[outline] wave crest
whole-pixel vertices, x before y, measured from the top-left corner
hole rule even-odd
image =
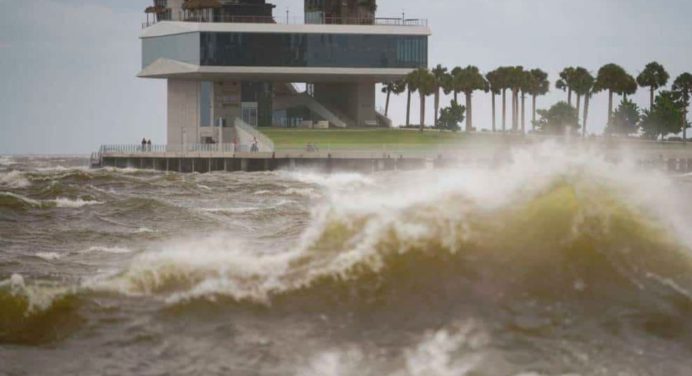
[[[76,313],[79,303],[79,299],[77,295],[62,288],[45,285],[27,286],[22,275],[14,274],[8,280],[0,281],[0,343],[9,343],[34,345],[61,339],[73,332],[81,323],[81,319]]]

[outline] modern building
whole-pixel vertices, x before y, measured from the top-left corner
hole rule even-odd
[[[294,127],[299,126],[346,127],[390,126],[391,122],[375,110],[376,84],[400,79],[416,68],[427,66],[429,28],[425,20],[396,18],[376,18],[376,0],[305,0],[305,12],[300,22],[273,16],[274,5],[261,0],[155,0],[153,5],[146,9],[148,20],[141,35],[142,45],[142,69],[138,77],[166,79],[168,96],[168,144],[229,142],[233,135],[232,126],[237,118],[254,127]],[[221,132],[215,125],[225,124]]]

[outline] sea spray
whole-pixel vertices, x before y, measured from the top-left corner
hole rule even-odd
[[[611,163],[586,151],[574,152],[549,143],[536,148],[514,152],[513,163],[494,170],[476,167],[410,173],[353,192],[347,197],[337,194],[314,209],[311,222],[300,239],[288,249],[260,256],[253,250],[231,245],[230,241],[191,241],[180,247],[166,248],[139,256],[115,284],[123,291],[159,296],[173,302],[194,298],[222,296],[267,303],[274,297],[327,284],[333,287],[341,281],[356,284],[374,273],[396,273],[399,264],[417,259],[430,269],[442,261],[461,265],[477,258],[486,258],[486,265],[476,265],[494,274],[511,262],[520,270],[497,276],[499,285],[523,282],[524,293],[552,295],[564,287],[577,291],[601,282],[602,274],[613,273],[633,283],[642,283],[641,267],[661,268],[655,272],[677,278],[689,267],[686,251],[690,239],[675,225],[666,223],[662,210],[671,218],[670,206],[661,204],[660,196],[669,189],[662,175],[641,176],[632,166],[621,165],[616,170]],[[647,246],[660,249],[654,260],[646,255]],[[327,184],[326,189],[338,191],[344,186]],[[542,287],[546,275],[557,279]],[[560,268],[575,269],[567,274]],[[384,279],[400,277],[381,275]]]

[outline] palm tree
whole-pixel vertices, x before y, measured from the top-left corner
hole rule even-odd
[[[501,91],[502,97],[502,131],[505,132],[506,130],[506,92],[509,88],[509,81],[513,67],[500,67],[495,70],[497,77],[497,89]]]
[[[529,71],[530,77],[528,78],[529,84],[527,93],[532,96],[532,129],[536,130],[535,129],[536,117],[536,102],[537,96],[547,94],[550,88],[550,83],[548,79],[548,74],[540,69],[533,69]]]
[[[584,104],[583,119],[582,136],[586,138],[587,132],[586,133],[587,128],[587,123],[588,119],[589,111],[590,100],[593,94],[593,85],[584,95]]]
[[[611,122],[613,110],[613,94],[615,93],[620,95],[633,94],[636,90],[636,83],[632,77],[621,67],[619,65],[610,63],[605,65],[599,69],[594,87],[592,92],[608,91],[609,96],[608,109],[608,124],[612,123]],[[632,87],[632,82],[635,82],[634,87]]]
[[[518,114],[519,96],[518,94],[520,90],[524,85],[524,81],[526,78],[523,67],[519,66],[512,67],[508,70],[507,83],[509,88],[512,92],[512,131],[518,131]]]
[[[640,87],[650,87],[650,109],[654,103],[655,91],[666,85],[670,77],[664,67],[660,64],[656,62],[652,62],[647,64],[644,70],[637,77],[636,81]]]
[[[469,132],[473,130],[473,121],[472,98],[473,92],[477,90],[482,90],[487,92],[489,89],[488,84],[484,77],[480,72],[478,68],[474,66],[467,66],[466,68],[460,69],[454,77],[454,88],[465,94],[466,104],[466,131]]]
[[[567,67],[559,74],[560,78],[556,82],[556,88],[560,90],[567,91],[568,95],[568,99],[567,103],[571,106],[572,102],[572,96],[573,86],[572,88],[574,77],[574,73],[576,69],[573,67]]]
[[[489,86],[489,90],[491,94],[492,102],[492,131],[496,133],[496,103],[495,96],[501,94],[502,91],[501,86],[502,88],[501,78],[497,69],[486,74],[486,80]]]
[[[409,86],[414,87],[419,92],[420,100],[420,131],[423,131],[425,123],[425,102],[426,97],[434,93],[435,87],[435,78],[431,72],[424,68],[419,68],[407,75],[407,81],[409,82]]]
[[[525,120],[525,102],[526,94],[529,94],[534,85],[533,76],[530,71],[522,71],[523,79],[522,77],[520,89],[521,93],[521,129],[523,135],[526,131]]]
[[[435,81],[435,89],[434,96],[435,94],[434,102],[435,110],[434,121],[434,125],[437,125],[438,119],[439,109],[440,89],[447,85],[448,80],[447,73],[447,69],[439,64],[432,70]]]
[[[390,98],[391,94],[394,90],[395,83],[393,82],[388,82],[384,83],[381,89],[381,92],[386,94],[386,102],[384,116],[387,117],[388,115],[389,106],[390,102]]]
[[[406,84],[405,80],[397,80],[399,81],[388,82],[384,84],[381,91],[387,94],[386,101],[385,111],[384,116],[388,118],[388,113],[390,106],[390,97],[392,93],[398,95],[406,91]]]
[[[638,88],[637,82],[636,82],[635,78],[628,74],[621,89],[622,90],[620,93],[623,97],[623,99],[627,99],[629,95],[631,95],[635,94]]]
[[[408,75],[403,81],[405,84],[406,89],[407,93],[407,100],[406,121],[406,127],[410,126],[410,118],[411,96],[413,91],[414,93],[417,89],[409,79]]]
[[[572,77],[572,90],[577,96],[576,108],[578,117],[581,109],[581,97],[584,96],[586,97],[591,91],[594,85],[595,79],[589,71],[582,67],[578,67],[574,69]],[[585,134],[584,127],[583,134]]]
[[[679,95],[683,103],[684,108],[683,109],[683,142],[686,143],[687,139],[687,119],[688,109],[690,105],[690,99],[692,95],[692,74],[688,73],[684,73],[677,77],[673,84],[672,89],[677,95]]]

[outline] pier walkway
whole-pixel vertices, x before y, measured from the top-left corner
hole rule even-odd
[[[103,145],[98,153],[92,153],[91,162],[92,167],[134,168],[187,173],[193,172],[204,173],[218,171],[245,171],[250,172],[286,169],[308,169],[327,172],[340,171],[374,172],[388,170],[406,170],[444,167],[462,164],[497,165],[512,160],[511,146],[471,146],[467,145],[418,148],[399,145],[386,145],[356,149],[319,150],[311,145],[304,150],[281,150],[270,152],[252,152],[249,145],[224,144],[220,145],[156,145],[148,147],[137,145]],[[683,173],[692,173],[692,146],[677,144],[643,143],[620,143],[616,144],[591,144],[590,152],[602,154],[612,161],[632,160],[642,166]]]

